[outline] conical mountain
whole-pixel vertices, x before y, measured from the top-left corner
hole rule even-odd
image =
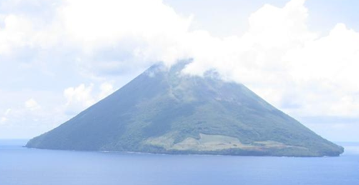
[[[68,150],[111,151],[121,151],[181,154],[212,154],[235,155],[261,155],[284,156],[338,156],[343,152],[343,148],[328,141],[319,136],[289,116],[269,104],[243,85],[224,81],[211,75],[203,77],[184,75],[181,71],[187,63],[181,62],[169,68],[159,65],[153,66],[111,95],[87,109],[58,127],[29,141],[27,147],[34,148]]]

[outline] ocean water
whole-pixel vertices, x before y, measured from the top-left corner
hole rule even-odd
[[[0,141],[0,185],[359,185],[359,144],[351,143],[346,143],[347,152],[340,157],[308,158],[276,157],[257,157],[223,156],[177,155],[164,155],[120,153],[61,151],[30,149],[21,147],[27,141]]]

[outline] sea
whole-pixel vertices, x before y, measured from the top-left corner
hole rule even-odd
[[[234,156],[188,155],[168,155],[114,152],[91,152],[30,149],[24,147],[26,140],[0,140],[0,185],[359,185],[359,143],[342,143],[346,151],[341,157],[302,158],[298,157],[256,157]]]

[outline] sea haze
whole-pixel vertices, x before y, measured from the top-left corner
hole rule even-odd
[[[301,184],[306,185],[359,185],[359,143],[343,143],[346,149],[346,153],[339,157],[308,158],[286,157],[252,157],[228,156],[182,155],[161,155],[126,153],[92,152],[65,151],[30,149],[22,147],[27,142],[22,140],[1,140],[0,145],[0,185],[116,185],[120,184],[133,185],[178,185],[182,184],[191,185],[216,185],[221,184],[232,185],[276,185],[280,184],[293,185]]]

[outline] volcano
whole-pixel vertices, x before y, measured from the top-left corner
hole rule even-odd
[[[343,148],[321,137],[291,117],[271,105],[241,84],[221,80],[214,73],[208,72],[203,77],[187,75],[181,72],[189,62],[179,62],[171,67],[167,67],[161,64],[154,65],[117,91],[82,112],[60,126],[29,141],[26,146],[30,148],[65,150],[142,152],[168,154],[203,154],[226,155],[276,156],[337,156],[343,153]]]

